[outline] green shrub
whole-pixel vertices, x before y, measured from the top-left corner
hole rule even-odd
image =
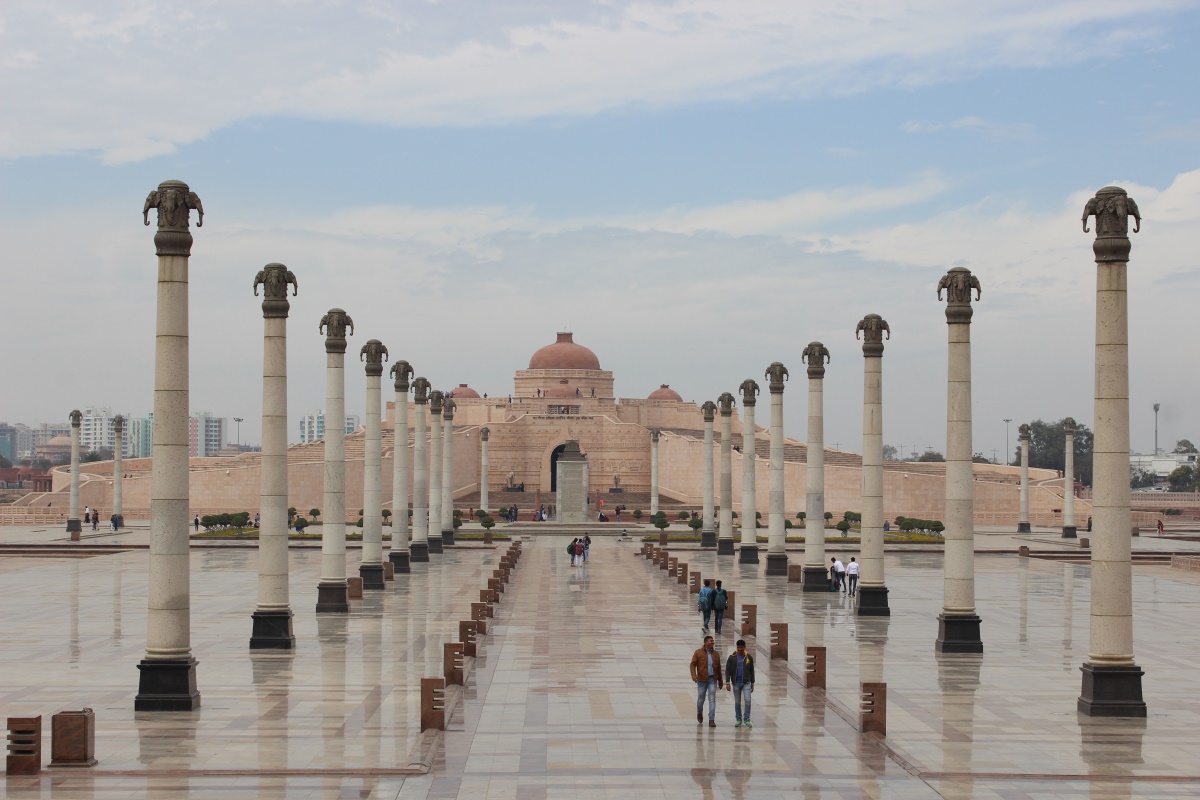
[[[833,516],[832,512],[826,511],[823,515],[826,521],[830,520]]]
[[[806,518],[806,513],[805,511],[801,511],[796,514],[796,519],[803,520],[807,519]]]
[[[785,518],[784,522],[785,530],[792,529],[794,526],[791,520]]]
[[[688,526],[694,530],[699,530],[703,525],[703,521],[699,518],[693,518],[688,521]]]
[[[843,516],[843,519],[852,523],[861,523],[861,513],[858,512],[846,511]]]
[[[364,526],[364,519],[360,516],[356,523],[356,527],[361,528]]]
[[[309,509],[309,516],[315,519],[320,517],[320,510],[316,508]]]
[[[294,521],[294,526],[297,532],[302,532],[309,524],[307,520],[303,518],[299,518]]]
[[[631,513],[635,520],[640,520],[643,515],[643,513],[640,509],[636,509]]]
[[[383,519],[388,520],[392,515],[391,510],[387,509],[383,509],[381,513]]]
[[[842,519],[837,523],[835,527],[840,531],[843,537],[846,537],[850,528],[850,524],[848,520]]]
[[[686,511],[679,511],[677,517],[680,520],[687,520],[690,518],[690,514]]]
[[[455,531],[463,524],[463,522],[461,515],[452,517],[452,526]]]
[[[488,516],[487,512],[483,509],[477,509],[475,512],[475,516],[480,519]],[[494,520],[493,523],[494,525]]]
[[[670,523],[664,515],[654,517],[653,525],[660,530],[664,530],[668,527]]]
[[[491,516],[485,515],[481,518],[480,523],[485,530],[489,530],[495,526],[495,520]]]

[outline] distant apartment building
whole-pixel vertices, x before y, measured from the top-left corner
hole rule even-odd
[[[125,438],[127,443],[126,456],[132,458],[152,458],[153,424],[154,416],[152,412],[144,417],[127,419]]]
[[[302,417],[299,422],[299,442],[306,443],[323,439],[325,434],[325,410],[317,410],[312,414]],[[345,433],[350,434],[358,430],[360,423],[360,418],[356,415],[346,415],[345,420]]]
[[[6,459],[11,463],[15,463],[18,457],[18,431],[16,427],[0,421],[0,456]]]
[[[201,412],[190,416],[189,421],[189,455],[193,457],[212,457],[217,455],[226,445],[228,441],[228,419],[221,417],[217,417],[208,412]]]
[[[111,450],[115,445],[115,432],[114,421],[115,415],[110,408],[86,407],[83,412],[80,434],[80,446],[83,453],[107,449]],[[129,439],[127,435],[123,439],[123,456],[129,457]],[[127,421],[131,417],[127,412],[124,416]]]

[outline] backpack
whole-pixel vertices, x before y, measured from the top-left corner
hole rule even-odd
[[[701,612],[706,612],[711,609],[712,597],[712,592],[710,588],[708,591],[702,590],[698,598],[698,607]]]
[[[724,611],[727,606],[727,597],[726,592],[723,588],[715,590],[713,601],[713,610]]]
[[[574,543],[569,543],[567,547],[567,553],[570,555],[574,555],[575,550],[574,549]]]

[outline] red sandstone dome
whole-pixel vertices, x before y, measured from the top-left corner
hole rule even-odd
[[[555,343],[542,347],[534,353],[530,360],[528,368],[532,370],[566,369],[577,370],[601,370],[600,363],[596,355],[588,348],[573,342],[573,334],[568,332],[559,332]],[[572,389],[571,395],[575,396]]]
[[[480,394],[463,382],[451,390],[454,399],[480,399]]]
[[[565,398],[573,398],[577,397],[576,388],[569,385],[565,379],[558,384],[550,387],[543,391],[542,396],[546,398],[562,399]]]
[[[682,402],[682,398],[677,392],[673,390],[666,384],[662,384],[659,388],[650,393],[646,399],[651,400]]]

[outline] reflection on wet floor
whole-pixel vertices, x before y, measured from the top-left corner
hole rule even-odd
[[[1137,568],[1134,578],[1137,649],[1151,715],[1148,720],[1093,720],[1076,715],[1080,663],[1086,656],[1090,570],[1086,565],[982,555],[976,560],[984,655],[939,655],[933,648],[942,594],[940,554],[906,553],[887,557],[891,618],[857,618],[850,599],[839,593],[810,593],[712,553],[687,552],[690,568],[724,581],[742,603],[755,603],[764,646],[769,622],[788,622],[791,630],[790,670],[759,653],[752,730],[734,729],[730,695],[718,697],[718,728],[697,725],[687,662],[702,638],[693,598],[639,556],[635,546],[600,538],[586,567],[572,568],[557,539],[530,542],[482,646],[464,697],[428,775],[400,775],[418,741],[420,677],[442,674],[442,643],[458,639],[458,625],[499,557],[494,550],[454,550],[356,602],[351,615],[313,615],[319,560],[315,551],[292,551],[292,598],[298,647],[294,653],[250,652],[247,645],[256,589],[257,554],[252,550],[194,552],[193,639],[204,706],[196,713],[133,714],[132,705],[145,627],[145,551],[133,551],[79,560],[29,559],[0,573],[6,615],[0,659],[0,711],[11,716],[34,714],[50,714],[90,706],[98,712],[97,769],[5,780],[10,797],[650,797],[1191,797],[1200,792],[1200,706],[1192,682],[1200,655],[1188,645],[1200,580],[1162,567]],[[855,729],[859,681],[888,683],[888,736],[881,742]],[[798,683],[805,643],[828,647],[828,699]],[[726,656],[738,635],[728,622],[716,648]]]

